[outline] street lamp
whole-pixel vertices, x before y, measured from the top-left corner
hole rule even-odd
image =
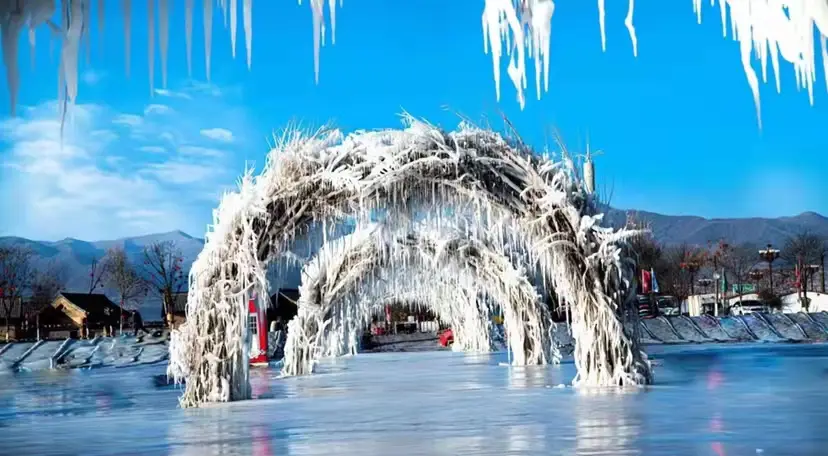
[[[780,250],[772,248],[772,244],[768,244],[766,249],[759,250],[759,255],[762,260],[768,263],[768,268],[769,286],[771,294],[773,294],[773,273],[772,264],[775,260],[779,258]]]

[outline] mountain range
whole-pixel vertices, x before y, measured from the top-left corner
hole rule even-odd
[[[828,238],[828,218],[813,212],[808,212],[790,217],[771,218],[707,219],[702,217],[665,215],[650,212],[609,209],[605,215],[605,222],[611,226],[618,227],[623,226],[631,214],[637,221],[648,225],[657,240],[666,244],[686,243],[705,246],[709,241],[725,239],[732,244],[748,243],[758,245],[772,244],[780,247],[788,237],[806,231]],[[143,265],[143,248],[157,242],[173,241],[182,254],[186,272],[203,247],[204,240],[180,231],[168,232],[114,240],[96,241],[91,242],[69,238],[54,242],[33,240],[17,237],[0,237],[0,244],[10,244],[26,246],[35,253],[35,266],[41,266],[54,261],[65,266],[67,273],[66,291],[87,292],[89,288],[89,273],[93,261],[104,256],[107,249],[117,246],[122,247],[135,264]],[[146,318],[154,320],[160,312],[160,304],[157,298],[149,297],[140,307]],[[281,285],[286,288],[298,288],[300,276],[298,268],[287,270]]]

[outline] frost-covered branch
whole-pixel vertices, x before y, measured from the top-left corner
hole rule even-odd
[[[283,372],[288,375],[309,374],[320,356],[334,356],[355,352],[358,337],[374,313],[377,295],[406,292],[419,298],[413,301],[424,305],[455,329],[456,347],[473,351],[487,351],[491,349],[489,315],[504,313],[506,331],[516,365],[553,363],[559,361],[560,355],[550,336],[554,328],[548,309],[524,272],[515,268],[509,258],[490,244],[456,229],[436,229],[429,225],[419,225],[410,230],[395,230],[386,224],[363,229],[327,244],[303,271],[298,315],[289,325]],[[324,328],[326,334],[317,335]]]
[[[214,222],[205,237],[205,246],[191,268],[186,323],[171,345],[171,374],[187,380],[182,405],[195,405],[202,402],[238,400],[249,397],[246,344],[247,300],[252,293],[267,294],[267,265],[282,258],[291,244],[314,223],[332,228],[346,217],[353,217],[359,226],[367,224],[372,214],[385,210],[393,222],[404,225],[432,208],[447,208],[432,216],[431,224],[461,226],[456,220],[461,217],[475,221],[470,236],[490,242],[495,252],[521,252],[530,268],[536,269],[544,287],[565,302],[572,317],[579,385],[628,385],[649,382],[649,368],[633,334],[626,333],[622,321],[632,292],[630,285],[634,266],[626,252],[627,239],[635,233],[602,228],[596,204],[575,175],[573,161],[556,162],[533,154],[523,146],[516,147],[497,133],[465,124],[452,133],[409,117],[406,128],[399,130],[360,131],[346,136],[332,128],[306,135],[293,129],[284,132],[269,155],[264,171],[256,178],[248,171],[240,182],[239,191],[225,195],[214,214]],[[325,327],[312,329],[309,334],[324,334]]]

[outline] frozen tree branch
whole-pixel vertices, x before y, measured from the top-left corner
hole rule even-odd
[[[408,116],[405,129],[359,132],[346,136],[337,130],[322,130],[307,136],[295,130],[285,131],[270,154],[262,174],[254,178],[249,170],[241,179],[238,192],[225,195],[215,213],[212,228],[205,236],[205,246],[191,269],[186,324],[172,337],[170,374],[187,382],[181,404],[188,406],[208,401],[231,401],[250,397],[246,348],[248,299],[253,292],[263,296],[268,289],[267,264],[282,257],[296,237],[314,223],[333,225],[348,215],[364,225],[376,211],[386,210],[398,224],[432,208],[448,208],[432,216],[434,227],[456,223],[461,216],[475,221],[473,236],[491,243],[499,253],[521,252],[549,290],[568,304],[575,341],[576,384],[585,386],[632,385],[650,382],[649,366],[633,334],[625,330],[624,321],[632,295],[631,282],[635,265],[627,253],[627,240],[637,233],[601,227],[596,203],[575,176],[573,161],[554,162],[513,145],[496,133],[465,124],[450,134]]]

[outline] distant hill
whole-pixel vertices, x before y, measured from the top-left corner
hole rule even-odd
[[[796,216],[776,218],[708,219],[692,216],[673,216],[641,211],[632,211],[609,209],[604,220],[613,227],[624,226],[629,212],[633,212],[638,220],[649,224],[657,240],[667,244],[689,243],[703,246],[709,241],[725,239],[733,244],[748,243],[759,245],[770,243],[779,246],[783,245],[786,239],[805,230],[828,237],[828,218],[812,212],[807,212]],[[0,244],[16,244],[28,246],[36,255],[36,264],[45,264],[53,260],[65,265],[69,273],[67,291],[76,292],[87,292],[89,287],[89,270],[94,259],[103,257],[107,249],[114,246],[121,246],[139,267],[143,262],[143,248],[156,242],[173,241],[182,252],[186,273],[203,247],[204,241],[180,231],[169,232],[122,239],[90,242],[68,238],[57,242],[37,241],[16,237],[0,237]],[[150,296],[140,307],[146,319],[153,320],[160,318],[160,304],[157,298]],[[293,267],[286,271],[282,281],[282,288],[297,288],[300,280],[299,268]],[[308,242],[309,246],[301,247],[296,250],[310,254],[321,244],[321,238]]]
[[[789,237],[807,231],[828,238],[828,218],[813,212],[806,212],[795,216],[775,218],[748,218],[710,219],[694,216],[672,216],[643,211],[633,211],[610,209],[605,216],[605,221],[614,227],[624,226],[629,213],[633,214],[637,220],[649,225],[656,239],[665,244],[678,244],[686,242],[690,244],[705,245],[710,241],[726,240],[732,244],[742,244],[747,243],[761,246],[770,243],[776,246],[782,246]]]

